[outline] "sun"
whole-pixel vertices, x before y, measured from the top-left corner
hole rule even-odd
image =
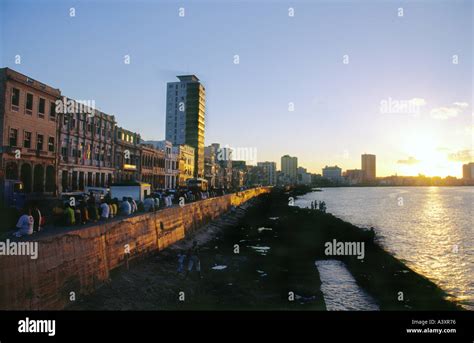
[[[462,163],[449,160],[446,152],[437,148],[443,144],[431,133],[418,133],[410,136],[405,139],[402,145],[405,156],[413,157],[415,162],[408,164],[399,164],[398,171],[401,175],[414,176],[421,174],[428,176],[438,176],[442,177],[451,176],[460,176],[462,168]]]

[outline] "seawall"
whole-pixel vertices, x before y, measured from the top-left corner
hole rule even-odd
[[[152,213],[147,213],[86,227],[82,227],[64,232],[38,238],[38,259],[33,259],[29,256],[0,256],[0,310],[61,310],[70,302],[70,298],[92,293],[109,279],[110,272],[134,258],[161,250],[188,235],[227,211],[233,206],[237,206],[258,195],[269,192],[269,188],[263,187],[187,204],[182,207],[176,206]]]

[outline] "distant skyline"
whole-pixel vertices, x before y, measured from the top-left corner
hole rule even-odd
[[[473,1],[317,1],[313,2],[299,1],[216,2],[212,1],[89,1],[85,2],[4,0],[0,2],[0,60],[1,64],[61,90],[64,95],[75,99],[94,100],[99,109],[115,116],[120,126],[140,133],[144,140],[160,140],[165,138],[166,83],[176,81],[176,75],[196,74],[206,88],[206,146],[214,143],[239,148],[258,148],[258,161],[275,161],[280,169],[280,157],[286,154],[298,157],[298,164],[317,174],[325,165],[339,165],[343,170],[360,168],[360,155],[366,153],[377,155],[377,176],[399,175],[462,176],[462,164],[473,160],[473,92],[472,79]],[[289,16],[289,7],[294,8],[294,17]],[[75,17],[70,16],[70,7],[75,9]],[[180,17],[180,8],[184,8],[184,17]],[[15,63],[19,54],[22,64]],[[131,64],[124,63],[127,54]]]

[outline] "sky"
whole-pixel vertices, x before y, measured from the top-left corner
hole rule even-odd
[[[206,88],[206,145],[217,142],[241,150],[256,149],[258,161],[275,161],[279,166],[281,156],[287,154],[298,157],[298,164],[318,174],[325,165],[339,165],[343,170],[360,168],[360,155],[366,153],[377,154],[377,176],[397,175],[462,176],[462,164],[473,160],[473,5],[471,0],[389,1],[193,1],[0,0],[0,66],[11,68],[61,90],[64,95],[80,100],[93,100],[99,109],[115,116],[120,126],[140,133],[143,139],[164,140],[166,83],[176,81],[176,75],[196,74]]]

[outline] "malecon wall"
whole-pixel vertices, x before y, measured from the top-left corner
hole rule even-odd
[[[62,233],[38,239],[38,259],[33,259],[29,256],[0,256],[0,310],[48,310],[63,309],[70,301],[70,292],[75,292],[76,299],[82,295],[90,293],[109,279],[109,273],[129,260],[148,253],[161,250],[179,240],[229,210],[231,206],[237,206],[260,194],[268,192],[269,188],[262,187],[188,204],[182,207],[176,206],[153,213],[142,214],[84,228],[80,228]],[[131,253],[126,255],[127,247]]]

